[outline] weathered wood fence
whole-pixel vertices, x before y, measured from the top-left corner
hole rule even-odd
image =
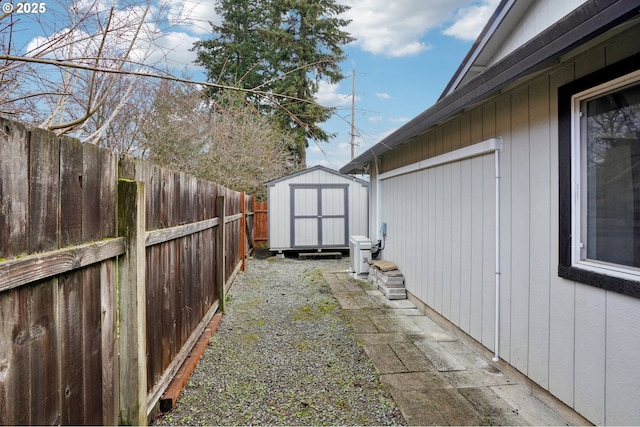
[[[224,293],[244,264],[245,255],[253,245],[253,198],[214,184],[130,158],[120,158],[106,150],[39,130],[30,131],[20,124],[0,119],[0,424],[145,424],[165,389],[215,312],[224,305]]]
[[[268,241],[268,202],[264,201],[259,202],[255,202],[254,206],[255,236],[254,241],[256,245],[262,244],[266,244]]]

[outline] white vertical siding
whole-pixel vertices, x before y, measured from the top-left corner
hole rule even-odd
[[[606,298],[606,309],[607,313],[606,332],[606,354],[605,358],[606,374],[605,388],[606,392],[606,399],[605,418],[608,425],[638,425],[640,421],[640,406],[639,402],[640,390],[640,372],[638,365],[640,354],[640,312],[637,299],[608,291]],[[622,390],[622,393],[616,393],[615,390]]]
[[[495,192],[493,180],[486,180],[487,175],[493,177],[494,165],[493,154],[442,165],[383,180],[381,220],[388,223],[387,247],[384,251],[384,258],[396,262],[405,276],[407,289],[435,309],[451,318],[451,313],[455,312],[460,319],[457,325],[482,341],[482,330],[487,331],[487,341],[493,341],[494,307],[493,302],[482,303],[487,298],[494,299],[493,286],[494,277],[493,260],[493,250],[487,251],[486,246],[495,244],[493,237],[485,237],[484,233],[495,234],[494,221]],[[489,267],[483,265],[488,258],[491,262]],[[457,241],[450,238],[459,235]]]
[[[368,207],[369,191],[368,186],[348,176],[342,175],[321,169],[310,170],[278,180],[268,187],[269,231],[269,250],[284,250],[291,249],[291,185],[308,184],[324,187],[321,192],[323,211],[324,215],[340,215],[345,213],[344,204],[343,189],[328,188],[331,184],[346,185],[348,205],[348,235],[368,235]],[[317,214],[317,191],[308,189],[296,189],[295,206],[297,215],[312,215]],[[334,245],[342,247],[339,243],[344,241],[345,230],[341,220],[326,218],[323,222],[323,241],[325,245]],[[299,223],[295,225],[296,245],[312,245],[320,240],[312,219],[306,220],[297,219]]]
[[[530,204],[530,229],[535,230],[550,230],[550,207],[554,201],[550,200],[550,190],[551,186],[550,175],[551,170],[550,157],[551,151],[549,125],[549,79],[544,77],[529,85],[529,124]],[[552,244],[557,245],[555,236],[553,238],[548,231],[530,234],[530,308],[529,331],[529,369],[528,376],[544,388],[548,388],[549,328],[549,298],[551,269],[549,255]]]

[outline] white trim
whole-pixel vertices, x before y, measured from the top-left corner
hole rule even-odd
[[[441,155],[408,165],[380,174],[379,178],[381,181],[401,175],[435,167],[445,164],[463,160],[469,158],[495,152],[497,150],[501,150],[502,146],[501,138],[490,138],[482,142],[446,153]]]

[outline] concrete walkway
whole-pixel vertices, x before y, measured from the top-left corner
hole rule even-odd
[[[572,411],[566,409],[553,410],[534,395],[530,387],[526,387],[503,372],[496,363],[491,362],[491,354],[481,354],[467,345],[452,331],[445,330],[425,314],[410,300],[389,300],[369,282],[352,278],[350,274],[343,271],[328,271],[323,274],[333,293],[355,329],[358,339],[381,375],[381,380],[396,402],[409,425],[567,425],[588,423]]]

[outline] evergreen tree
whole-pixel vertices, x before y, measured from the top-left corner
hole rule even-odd
[[[342,29],[350,22],[339,16],[349,8],[333,0],[218,0],[217,11],[223,18],[222,24],[213,26],[213,39],[196,42],[197,63],[207,68],[208,80],[248,89],[257,89],[268,92],[273,96],[269,100],[250,94],[246,95],[260,111],[271,116],[279,126],[295,135],[296,144],[292,149],[300,166],[304,165],[307,138],[328,142],[330,136],[319,125],[329,119],[334,110],[319,106],[312,102],[322,79],[335,84],[344,77],[338,64],[344,59],[343,46],[354,39]]]

